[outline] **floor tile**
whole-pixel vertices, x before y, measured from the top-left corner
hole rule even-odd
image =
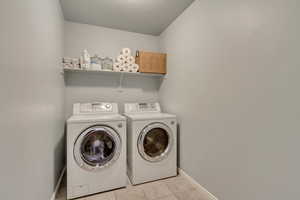
[[[150,200],[154,200],[160,198],[171,195],[172,194],[170,190],[168,188],[166,184],[162,181],[158,181],[150,183],[149,183],[138,186],[141,187],[145,193],[146,197]]]
[[[191,190],[195,190],[196,189],[188,180],[183,177],[178,177],[174,178],[165,180],[165,182],[171,192],[174,193],[183,192]]]
[[[149,183],[143,184],[136,186],[128,185],[126,188],[104,193],[93,195],[86,197],[80,198],[77,200],[210,200],[205,198],[206,194],[202,194],[189,180],[182,176],[177,176],[179,177],[174,177]],[[60,188],[57,194],[56,200],[66,200],[66,185],[67,184],[63,183]]]
[[[56,197],[56,200],[66,200],[66,197]]]
[[[159,200],[178,200],[174,195],[170,195],[162,198],[156,199]],[[186,199],[184,200],[188,200],[190,199]]]
[[[180,192],[174,193],[174,194],[178,200],[210,200],[206,198],[208,197],[204,197],[203,194],[202,194],[197,190],[188,190],[190,191]]]
[[[114,191],[116,198],[116,200],[147,200],[147,199],[143,190],[139,187],[129,187],[127,188]]]
[[[59,200],[57,199],[61,200],[66,199],[66,193],[67,191],[66,186],[62,186],[58,191],[56,195],[56,199]]]
[[[106,193],[101,193],[85,197],[77,199],[80,200],[116,200],[114,193],[115,192],[104,192]]]

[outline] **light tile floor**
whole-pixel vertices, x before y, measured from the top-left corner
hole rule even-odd
[[[112,191],[108,192],[101,193],[77,199],[78,200],[210,200],[204,196],[201,191],[184,177],[179,175],[179,176],[167,179],[157,181],[143,184],[136,186],[129,185],[125,188]],[[60,188],[57,194],[56,200],[66,200],[66,182],[64,177]]]

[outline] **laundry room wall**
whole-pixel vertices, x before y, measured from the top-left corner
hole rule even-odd
[[[180,167],[221,200],[241,200],[266,199],[271,200],[298,199],[300,195],[299,187],[300,173],[299,145],[300,137],[299,117],[300,109],[299,77],[300,71],[299,63],[300,41],[299,13],[300,1],[290,0],[246,0],[242,1],[232,0],[213,1],[209,0],[196,0],[180,17],[167,28],[161,36],[162,50],[168,53],[168,74],[160,89],[160,97],[164,110],[178,115],[180,124]]]
[[[14,0],[0,1],[0,22],[1,26],[0,37],[0,108],[1,112],[0,119],[1,132],[0,137],[0,154],[1,158],[0,175],[0,199],[11,200],[50,200],[60,173],[63,167],[64,153],[63,143],[64,123],[64,82],[61,73],[61,58],[63,54],[63,17],[60,7],[59,0],[28,0],[24,1]]]
[[[72,113],[72,107],[73,103],[80,102],[107,101],[111,101],[120,103],[120,110],[122,110],[122,104],[125,102],[148,101],[158,101],[158,91],[160,80],[156,77],[143,77],[139,76],[125,75],[122,84],[122,89],[119,88],[120,75],[102,75],[94,73],[88,73],[84,74],[80,73],[69,73],[65,76],[66,92],[66,117],[69,117]],[[135,56],[135,50],[158,51],[159,49],[158,37],[113,29],[65,21],[65,56],[74,57],[79,57],[83,49],[87,49],[91,55],[97,54],[102,57],[108,56],[109,57],[116,58],[119,54],[122,48],[129,47]]]

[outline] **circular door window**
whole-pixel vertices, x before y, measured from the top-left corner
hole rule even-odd
[[[120,153],[121,147],[121,143],[119,135],[115,132],[112,128],[104,126],[95,126],[87,129],[83,132],[80,135],[77,139],[74,146],[74,156],[77,163],[80,167],[89,170],[95,170],[100,169],[106,167],[111,164],[118,159]]]
[[[150,125],[149,125],[145,128],[144,128],[139,137],[138,145],[138,149],[141,156],[146,160],[152,162],[157,162],[162,160],[166,158],[168,155],[171,149],[173,143],[173,139],[170,128],[167,126],[163,124],[159,123],[155,123]]]

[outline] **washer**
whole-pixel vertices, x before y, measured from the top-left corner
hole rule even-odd
[[[125,187],[127,183],[126,168],[126,118],[118,114],[118,105],[115,103],[100,103],[78,103],[73,105],[73,116],[67,120],[67,191],[67,199],[71,199],[118,188]]]
[[[133,185],[139,184],[169,177],[176,176],[177,174],[177,123],[176,116],[170,114],[162,113],[160,107],[159,103],[130,103],[125,105],[125,115],[127,118],[127,134],[128,138],[127,153],[127,166],[128,164],[127,173]]]

